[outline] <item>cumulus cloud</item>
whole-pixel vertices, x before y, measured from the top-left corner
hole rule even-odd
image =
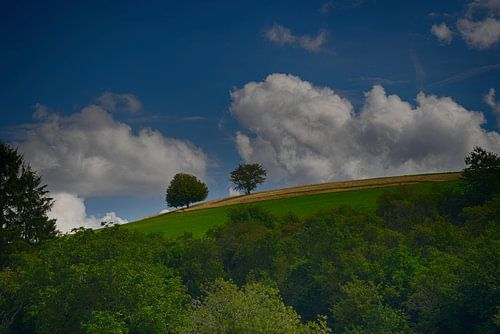
[[[157,195],[163,191],[167,183],[175,173],[183,171],[204,178],[207,160],[202,151],[186,141],[165,137],[160,132],[149,129],[143,129],[136,133],[126,124],[113,119],[112,115],[100,106],[91,105],[84,108],[79,112],[66,117],[52,114],[41,122],[37,123],[29,130],[22,134],[23,139],[18,145],[29,163],[43,176],[51,191],[60,192],[67,192],[84,196],[123,195]]]
[[[440,41],[445,44],[450,44],[453,38],[453,34],[452,32],[446,24],[447,23],[442,23],[438,25],[435,25],[437,24],[432,25],[431,31],[436,37]]]
[[[480,126],[485,122],[482,113],[467,110],[448,97],[438,97],[421,93],[416,96],[417,106],[413,106],[396,95],[388,95],[382,86],[375,86],[365,94],[364,106],[356,113],[351,103],[328,87],[317,87],[295,76],[282,74],[271,74],[262,82],[251,82],[231,92],[231,111],[248,133],[236,133],[236,145],[241,157],[248,162],[261,162],[268,171],[271,179],[292,184],[415,173],[457,170],[463,168],[463,158],[476,145],[500,153],[500,135],[496,132],[487,132]]]
[[[495,45],[500,39],[500,0],[476,0],[470,2],[467,7],[467,11],[465,16],[457,21],[457,27],[463,39],[464,39],[468,46],[479,49],[487,49]]]
[[[499,124],[500,126],[500,105],[496,99],[496,92],[494,88],[490,88],[489,92],[484,96],[484,100],[487,105],[491,107],[497,120],[497,124]]]
[[[315,52],[320,51],[322,46],[326,43],[327,39],[327,34],[325,30],[320,30],[316,36],[303,35],[299,36],[292,34],[291,30],[278,24],[274,24],[271,28],[266,31],[266,36],[268,40],[280,46],[288,45],[302,48],[310,52]]]
[[[94,216],[87,215],[84,199],[74,194],[63,192],[58,193],[52,193],[51,196],[55,201],[53,206],[48,214],[49,218],[57,219],[57,227],[61,232],[66,233],[70,232],[74,228],[82,227],[95,229],[96,228],[100,228],[103,221],[116,224],[123,224],[128,222],[128,221],[117,216],[115,212],[110,212],[99,219]]]
[[[119,94],[107,91],[102,94],[98,99],[100,106],[104,109],[111,112],[120,111],[130,112],[134,113],[140,111],[142,108],[142,103],[135,95],[131,94]]]
[[[500,39],[500,20],[493,18],[489,17],[482,21],[472,21],[468,19],[461,19],[457,22],[457,26],[463,38],[470,47],[481,49],[486,49],[492,46],[497,43]]]
[[[17,134],[19,139],[17,145],[28,163],[41,174],[55,200],[50,216],[56,218],[58,227],[62,232],[67,232],[76,227],[98,228],[101,221],[111,222],[121,224],[127,222],[112,211],[100,218],[87,215],[84,200],[88,197],[120,195],[135,196],[158,196],[163,194],[166,185],[176,172],[184,172],[193,174],[204,180],[208,160],[202,151],[187,141],[165,137],[159,132],[148,128],[135,132],[128,125],[113,118],[112,111],[123,110],[134,112],[140,110],[140,104],[132,94],[117,94],[106,92],[99,99],[99,105],[92,104],[69,116],[62,116],[50,112],[49,108],[40,104],[35,105],[34,122]]]

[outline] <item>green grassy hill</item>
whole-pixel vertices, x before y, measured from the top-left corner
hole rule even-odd
[[[321,209],[333,208],[346,205],[370,209],[375,207],[378,196],[385,191],[399,187],[392,185],[375,188],[353,190],[318,194],[310,194],[266,200],[257,201],[249,203],[236,204],[186,211],[177,211],[144,219],[124,225],[127,228],[144,232],[158,232],[173,237],[181,235],[186,232],[190,232],[195,236],[201,236],[209,230],[212,226],[226,222],[226,214],[229,209],[239,206],[245,206],[249,205],[261,207],[277,215],[282,215],[291,211],[300,217],[307,216]],[[410,184],[409,187],[418,187],[422,189],[430,189],[437,183],[425,181]],[[457,183],[457,177],[450,178],[448,173],[442,175],[448,175],[445,180],[441,180],[440,184],[453,185]]]

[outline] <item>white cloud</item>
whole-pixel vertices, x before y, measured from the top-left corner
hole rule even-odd
[[[375,86],[365,95],[365,103],[359,113],[355,112],[351,103],[328,88],[317,87],[295,76],[282,74],[272,74],[262,82],[250,82],[242,88],[231,92],[231,111],[250,134],[236,133],[237,150],[246,162],[261,162],[268,171],[270,179],[295,184],[345,179],[437,171],[457,170],[463,168],[463,159],[475,145],[500,153],[500,135],[496,132],[487,132],[480,126],[485,122],[482,113],[467,110],[448,97],[428,96],[422,93],[418,94],[416,108],[396,95],[387,95],[382,86]]]
[[[186,141],[164,137],[160,132],[149,129],[143,129],[136,133],[126,124],[115,120],[110,112],[121,110],[135,112],[140,110],[142,104],[132,94],[116,94],[107,92],[98,98],[100,105],[89,105],[78,112],[68,116],[54,114],[44,105],[36,104],[34,118],[38,121],[28,127],[19,134],[20,141],[17,145],[28,163],[43,176],[43,182],[47,184],[55,201],[50,216],[57,219],[57,226],[62,232],[67,232],[76,227],[99,228],[102,221],[120,224],[128,222],[111,212],[100,218],[87,215],[84,201],[87,196],[125,195],[129,196],[158,195],[163,194],[165,187],[174,174],[181,171],[193,174],[203,179],[205,175],[207,160],[202,151]]]
[[[87,215],[85,206],[84,199],[77,196],[77,195],[64,192],[59,193],[52,193],[51,196],[55,201],[52,208],[48,214],[49,218],[53,218],[57,220],[57,229],[64,233],[70,232],[74,228],[82,227],[95,229],[96,228],[101,228],[100,223],[104,221],[119,224],[127,223],[129,221],[116,216],[115,212],[110,212],[100,219],[95,218],[97,217]]]
[[[457,27],[462,37],[469,47],[480,49],[487,49],[495,45],[500,39],[500,0],[476,0],[469,2],[465,16],[457,21]]]
[[[202,151],[186,141],[165,137],[160,132],[149,129],[143,129],[136,133],[126,124],[113,119],[112,115],[99,106],[91,105],[69,116],[50,115],[44,120],[22,134],[24,140],[18,144],[26,159],[43,177],[51,191],[72,193],[82,196],[127,195],[134,196],[162,194],[166,185],[176,172],[186,172],[204,179],[207,162],[206,157]]]
[[[135,95],[131,94],[119,94],[107,91],[102,94],[98,99],[100,106],[104,109],[111,112],[118,111],[132,112],[133,113],[140,111],[142,108],[142,103]]]
[[[266,36],[268,40],[280,46],[291,45],[289,46],[300,47],[311,52],[316,52],[321,50],[321,48],[327,40],[327,34],[325,30],[321,30],[316,36],[310,36],[306,35],[298,36],[292,34],[291,30],[278,24],[274,24],[270,29],[266,31]]]
[[[481,49],[486,49],[491,47],[495,44],[500,40],[500,20],[493,18],[489,17],[481,21],[472,21],[468,19],[461,19],[457,21],[457,26],[463,38],[470,47]]]
[[[229,194],[228,192],[229,197],[239,196],[243,194],[237,190],[236,190],[231,187],[230,186],[228,190]]]
[[[490,106],[493,111],[495,116],[497,119],[497,124],[499,124],[500,126],[500,105],[496,100],[496,92],[494,88],[490,88],[489,92],[484,96],[484,100],[487,105]]]
[[[446,44],[450,44],[453,38],[453,34],[452,32],[446,24],[447,23],[442,23],[438,25],[435,25],[437,24],[432,25],[431,31],[441,42]]]

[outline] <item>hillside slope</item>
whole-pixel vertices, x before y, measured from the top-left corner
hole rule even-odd
[[[324,183],[291,187],[253,193],[248,195],[242,195],[213,200],[194,205],[186,209],[182,209],[182,211],[191,211],[230,205],[256,202],[274,199],[280,199],[300,196],[321,194],[366,189],[382,188],[396,186],[407,185],[425,182],[439,182],[456,180],[460,178],[461,172],[453,172],[451,173],[440,173],[416,175],[410,175],[346,181]]]
[[[166,213],[158,214],[145,217],[133,223],[145,222],[152,219],[170,216],[173,214],[177,215],[184,212],[189,212],[208,209],[212,209],[221,207],[228,206],[273,200],[288,199],[296,197],[343,192],[348,192],[366,189],[377,189],[395,187],[399,186],[430,182],[442,182],[458,180],[462,174],[456,171],[451,173],[442,173],[396,176],[361,180],[321,183],[258,192],[248,195],[242,195],[213,200],[194,205],[192,207],[180,209]]]

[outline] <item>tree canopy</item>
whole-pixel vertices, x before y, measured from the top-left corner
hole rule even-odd
[[[243,191],[248,194],[257,187],[257,185],[262,183],[265,181],[267,173],[262,167],[261,164],[256,163],[254,164],[241,164],[234,170],[230,174],[230,178],[231,182],[235,185],[235,190]]]
[[[192,310],[188,310],[186,325],[180,332],[185,333],[272,333],[295,334],[325,334],[332,332],[321,318],[316,322],[311,322],[307,324],[302,323],[299,315],[291,308],[284,304],[278,290],[259,283],[248,283],[240,289],[234,283],[218,279],[208,287],[205,298],[198,304],[194,304]]]
[[[205,183],[199,180],[193,175],[182,173],[177,173],[171,181],[170,184],[166,190],[166,201],[168,206],[173,207],[189,206],[192,203],[204,200],[208,194],[208,189]]]

